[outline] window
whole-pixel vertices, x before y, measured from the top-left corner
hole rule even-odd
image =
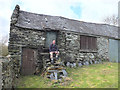
[[[84,35],[80,36],[80,49],[83,50],[96,50],[97,49],[96,38],[97,37],[87,36],[82,36]]]
[[[52,42],[52,40],[56,40],[57,36],[57,32],[53,31],[50,31],[46,32],[46,47],[49,47]],[[57,41],[56,42],[57,44]]]

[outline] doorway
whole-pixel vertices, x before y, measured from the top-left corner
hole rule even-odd
[[[54,39],[55,41],[57,37],[57,32],[52,31],[48,31],[46,34],[46,41],[45,46],[48,48]],[[56,43],[57,43],[57,42],[56,41]]]
[[[21,74],[24,75],[33,75],[35,72],[36,67],[35,63],[37,58],[37,51],[35,49],[27,48],[23,48],[22,53],[22,62],[21,66],[22,64],[21,70]]]

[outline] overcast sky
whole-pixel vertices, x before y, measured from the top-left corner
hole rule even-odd
[[[32,12],[34,13],[45,14],[49,15],[62,16],[68,18],[74,19],[82,21],[98,23],[103,23],[102,21],[104,17],[110,16],[114,14],[117,15],[118,11],[118,1],[120,0],[0,0],[0,9],[1,13],[0,14],[0,38],[3,35],[9,34],[10,26],[10,18],[13,11],[16,5],[16,4],[20,5],[20,9],[26,11]]]

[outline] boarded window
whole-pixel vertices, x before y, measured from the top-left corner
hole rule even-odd
[[[82,36],[84,35],[80,36],[80,49],[83,50],[96,50],[97,49],[96,38],[97,37],[87,36]]]

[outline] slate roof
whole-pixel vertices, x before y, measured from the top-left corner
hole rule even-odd
[[[101,24],[91,23],[75,20],[66,18],[59,16],[54,16],[39,14],[28,12],[20,10],[19,13],[19,15],[17,23],[15,25],[20,27],[33,29],[40,30],[45,30],[45,28],[48,28],[54,30],[62,30],[71,31],[78,32],[86,34],[95,35],[105,36],[109,37],[118,38],[118,27],[116,26],[109,25],[105,24]]]

